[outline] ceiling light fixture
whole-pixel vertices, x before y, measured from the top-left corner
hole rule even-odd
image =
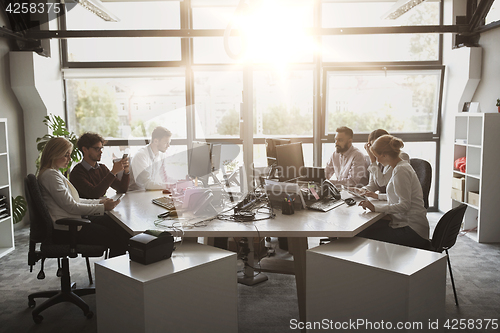
[[[396,19],[408,11],[421,3],[425,1],[426,0],[398,0],[391,8],[390,10],[383,15],[382,14],[382,19]]]
[[[116,22],[120,21],[120,19],[112,13],[105,7],[103,5],[101,1],[99,0],[72,0],[75,2],[79,4],[105,21]]]

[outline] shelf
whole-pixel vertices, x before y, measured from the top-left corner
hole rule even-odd
[[[463,234],[464,235],[468,237],[476,242],[478,242],[478,235],[477,231],[469,231]]]
[[[0,250],[0,257],[2,257],[7,254],[13,251],[14,249],[13,247],[9,247],[7,248],[1,247]]]
[[[465,174],[467,177],[475,178],[479,180],[481,179],[479,174],[467,174],[469,173]]]

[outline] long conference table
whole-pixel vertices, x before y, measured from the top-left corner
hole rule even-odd
[[[175,229],[167,229],[157,225],[159,220],[157,214],[164,213],[165,209],[152,203],[152,199],[163,196],[161,191],[140,191],[138,192],[128,192],[114,210],[107,212],[111,217],[132,235],[138,234],[150,229],[167,230],[175,236],[190,237],[245,237],[249,238],[258,237],[287,237],[290,251],[293,255],[300,320],[306,321],[306,261],[307,237],[353,237],[360,232],[381,218],[384,214],[367,211],[356,205],[352,206],[342,205],[327,212],[323,212],[308,210],[296,210],[294,215],[284,215],[277,209],[275,218],[251,222],[236,222],[214,219],[200,223],[201,219],[187,220],[183,218],[163,221],[162,225],[174,225]]]

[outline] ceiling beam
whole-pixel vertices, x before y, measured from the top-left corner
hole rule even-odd
[[[113,38],[136,37],[214,37],[224,37],[224,29],[206,29],[202,30],[188,29],[179,29],[177,30],[74,30],[66,31],[62,30],[42,31],[31,31],[27,32],[25,37],[35,39],[54,39],[77,38]],[[468,25],[435,25],[433,26],[408,26],[386,27],[370,27],[328,28],[317,28],[309,29],[308,35],[348,35],[395,34],[434,33],[468,33],[470,30]],[[232,35],[237,36],[239,31],[233,30]]]

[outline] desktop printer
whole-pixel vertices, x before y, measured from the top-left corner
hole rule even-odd
[[[148,230],[129,239],[128,246],[129,257],[133,261],[146,265],[165,259],[169,259],[170,258],[174,248],[174,239],[171,233],[167,232],[161,232],[153,230]]]

